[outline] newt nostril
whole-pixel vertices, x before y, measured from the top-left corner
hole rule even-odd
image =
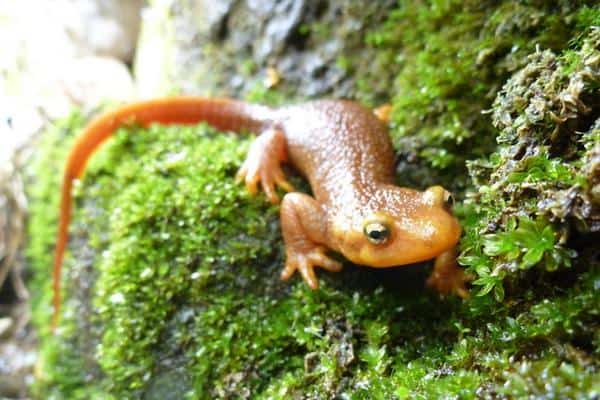
[[[449,211],[451,211],[455,203],[455,199],[451,192],[445,191],[444,198],[444,208]]]

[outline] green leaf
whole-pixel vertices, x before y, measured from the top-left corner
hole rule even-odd
[[[500,283],[494,287],[494,298],[499,302],[503,301],[505,292],[504,293],[504,288],[502,284]]]
[[[476,295],[476,296],[481,297],[479,296],[484,296],[490,292],[494,287],[496,283],[495,281],[491,281],[487,283],[482,288]],[[477,281],[473,282],[476,283],[477,283]]]
[[[513,252],[516,248],[516,243],[505,235],[501,234],[493,234],[485,236],[483,243],[483,250],[485,255],[492,256],[498,256],[504,254]]]
[[[540,246],[536,246],[527,250],[523,257],[519,267],[523,269],[529,268],[537,263],[543,258],[545,249]]]
[[[482,259],[483,257],[475,255],[462,255],[457,258],[457,260],[461,265],[466,266],[476,266],[482,263]]]
[[[548,225],[544,227],[541,234],[542,235],[542,239],[546,241],[554,243],[555,237],[554,231],[551,225]]]

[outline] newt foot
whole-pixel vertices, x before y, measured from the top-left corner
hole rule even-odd
[[[287,192],[294,191],[293,187],[287,180],[280,164],[287,158],[285,137],[281,131],[277,130],[268,130],[262,134],[252,143],[247,157],[236,175],[236,181],[240,182],[244,180],[247,190],[251,195],[255,195],[258,191],[259,182],[268,199],[271,203],[275,204],[279,203],[280,199],[276,192],[276,185]]]
[[[456,261],[456,252],[452,250],[442,254],[436,258],[433,271],[426,282],[426,286],[435,290],[442,296],[446,296],[451,294],[455,294],[464,299],[469,299],[469,292],[466,286],[467,283],[473,280],[473,276],[465,273],[463,269],[459,267]]]
[[[314,268],[319,267],[332,272],[339,272],[342,268],[342,264],[335,260],[325,254],[326,249],[321,246],[316,246],[306,250],[298,250],[288,249],[286,256],[286,262],[281,274],[281,280],[288,280],[297,269],[305,281],[312,289],[318,288],[318,280],[315,274]]]
[[[392,107],[390,103],[386,103],[374,109],[373,112],[377,117],[378,119],[384,123],[388,124],[390,122],[391,116]]]

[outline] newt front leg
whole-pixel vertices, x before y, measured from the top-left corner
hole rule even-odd
[[[318,266],[332,272],[337,272],[341,270],[342,264],[326,255],[326,235],[324,222],[326,219],[324,213],[316,200],[304,193],[287,193],[283,200],[280,210],[282,231],[286,249],[286,263],[281,275],[283,280],[288,280],[297,269],[309,286],[315,290],[318,286],[318,281],[315,275],[314,268]]]
[[[330,271],[339,271],[342,267],[340,263],[332,259],[326,255],[324,224],[324,217],[320,206],[314,199],[307,195],[295,192],[286,194],[280,207],[281,221],[283,235],[286,248],[286,263],[281,275],[282,279],[287,281],[297,269],[309,286],[314,289],[318,287],[318,281],[314,272],[314,267],[319,266]],[[260,135],[252,144],[247,157],[237,174],[237,180],[244,180],[247,190],[252,194],[256,194],[259,182],[269,201],[274,204],[279,203],[279,198],[275,190],[276,185],[289,192],[293,190],[292,186],[286,179],[281,167],[281,163],[287,160],[286,141],[285,136],[281,130],[275,129],[269,129]]]
[[[274,204],[279,203],[279,198],[275,189],[276,185],[289,192],[294,190],[292,185],[287,181],[280,165],[287,160],[287,146],[285,136],[281,130],[277,129],[269,129],[263,133],[252,143],[246,159],[238,171],[236,178],[239,182],[243,180],[249,193],[253,195],[257,193],[257,186],[259,182],[269,201]]]

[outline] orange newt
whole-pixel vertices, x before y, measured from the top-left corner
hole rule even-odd
[[[441,186],[434,186],[422,192],[394,185],[394,153],[387,129],[371,110],[351,101],[333,100],[316,101],[274,109],[233,100],[192,97],[176,97],[134,103],[104,114],[92,121],[76,140],[67,160],[62,187],[59,224],[53,272],[54,308],[53,325],[57,322],[59,312],[61,267],[68,236],[73,181],[82,175],[88,158],[119,126],[129,123],[147,126],[153,123],[172,124],[193,124],[204,121],[220,130],[256,132],[260,134],[251,146],[246,160],[237,175],[251,194],[256,194],[259,183],[271,203],[279,203],[276,186],[288,192],[282,199],[280,211],[281,225],[287,258],[280,278],[288,280],[297,270],[312,289],[319,287],[314,268],[320,267],[330,271],[340,271],[342,265],[327,254],[328,249],[338,252],[354,263],[379,268],[409,264],[435,258],[434,271],[426,283],[444,295],[453,292],[463,297],[469,296],[465,286],[466,277],[456,263],[454,249],[461,233],[459,223],[449,210],[448,193]],[[309,181],[314,196],[294,191],[280,167],[283,162],[288,162]]]

